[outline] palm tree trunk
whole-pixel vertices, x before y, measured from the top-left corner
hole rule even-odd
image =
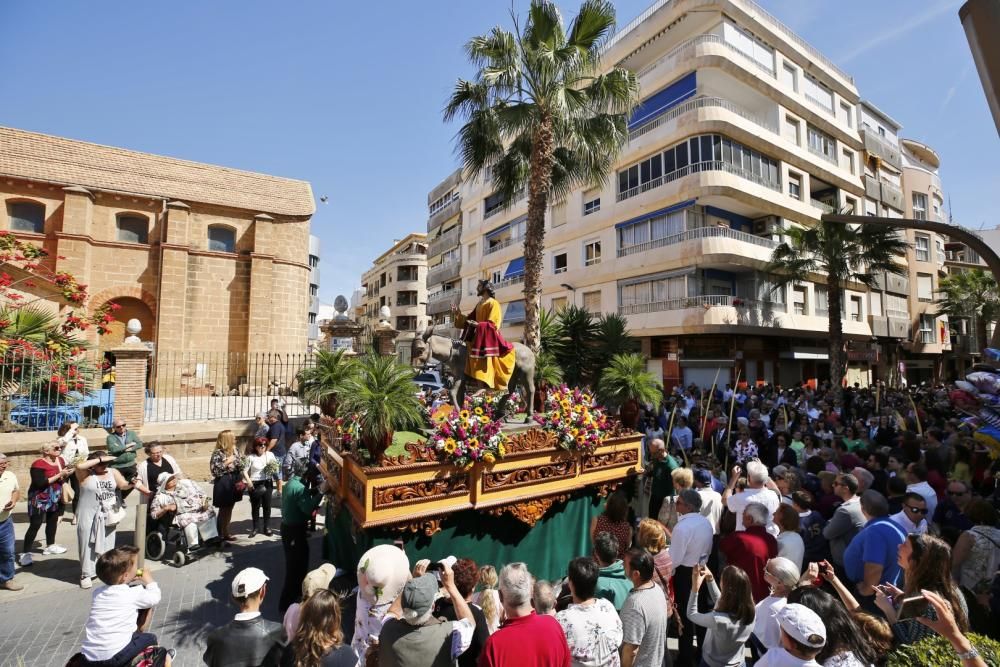
[[[843,299],[843,289],[838,280],[831,276],[827,280],[828,292],[828,316],[829,344],[828,353],[830,364],[830,379],[835,395],[839,396],[846,373],[846,361],[843,346],[843,327],[841,310]]]
[[[553,163],[554,142],[551,117],[543,114],[533,139],[530,166],[528,207],[524,245],[525,271],[524,293],[525,299],[525,317],[524,332],[525,344],[537,354],[540,344],[539,314],[545,228],[544,221],[551,184],[551,175]]]

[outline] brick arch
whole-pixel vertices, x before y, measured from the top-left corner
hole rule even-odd
[[[107,288],[91,296],[89,304],[89,310],[93,312],[102,305],[117,298],[126,297],[138,299],[147,305],[155,318],[157,315],[157,302],[155,297],[148,292],[137,286],[120,286]]]

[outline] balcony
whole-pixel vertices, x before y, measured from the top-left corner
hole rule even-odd
[[[735,114],[776,135],[778,134],[778,129],[766,121],[758,117],[737,104],[723,98],[707,96],[701,96],[683,103],[671,109],[665,113],[650,120],[646,123],[629,131],[629,141],[631,142],[665,124],[689,112],[703,108],[723,108]]]
[[[446,221],[455,216],[461,211],[461,198],[456,198],[443,207],[430,214],[427,227],[428,231],[433,230]]]
[[[448,231],[430,241],[427,254],[430,257],[437,256],[448,250],[457,246],[461,239],[461,225],[458,225]]]
[[[443,263],[430,269],[427,274],[427,285],[433,285],[454,279],[459,275],[461,268],[461,261],[457,260]]]
[[[523,234],[517,236],[513,236],[503,240],[491,246],[484,248],[483,253],[484,256],[489,255],[516,244],[523,242],[524,238]]]
[[[696,308],[706,309],[719,306],[743,309],[751,309],[775,312],[786,312],[786,304],[780,303],[751,300],[729,295],[699,295],[646,303],[631,304],[619,306],[618,311],[620,315],[628,315]]]
[[[708,238],[725,238],[773,250],[778,244],[771,239],[757,236],[725,227],[714,227],[699,227],[661,238],[637,244],[619,248],[616,254],[619,258],[683,242]]]
[[[692,174],[707,171],[723,171],[740,177],[777,192],[782,192],[781,185],[766,180],[748,170],[733,166],[723,161],[707,161],[689,165],[658,177],[640,185],[618,193],[616,200],[620,202],[668,183]]]

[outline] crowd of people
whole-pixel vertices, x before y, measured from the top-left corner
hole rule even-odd
[[[1000,636],[1000,546],[998,465],[951,405],[946,388],[903,391],[802,386],[789,390],[769,387],[674,390],[641,414],[643,474],[625,479],[586,528],[591,547],[568,562],[557,581],[536,580],[524,563],[489,564],[462,557],[412,563],[397,545],[378,545],[362,556],[356,572],[344,572],[328,564],[309,573],[307,536],[321,493],[313,435],[307,427],[286,447],[280,411],[262,414],[249,451],[238,452],[232,434],[221,433],[212,460],[214,527],[226,541],[233,504],[250,495],[254,530],[267,534],[270,497],[280,488],[286,575],[279,606],[283,619],[264,620],[259,611],[270,582],[262,571],[249,567],[233,579],[234,619],[210,634],[204,660],[207,665],[386,665],[681,667],[799,666],[852,667],[882,664],[892,650],[936,634],[948,641],[962,665],[986,665],[968,635]],[[109,438],[108,453],[78,453],[71,475],[76,479],[75,518],[80,539],[82,576],[100,578],[80,664],[121,664],[122,651],[168,664],[172,656],[144,632],[141,611],[155,604],[159,593],[148,574],[137,571],[123,547],[114,548],[114,516],[102,499],[140,490],[152,512],[189,517],[182,529],[206,523],[207,500],[187,483],[174,459],[154,446],[142,463],[120,459],[137,441],[122,423]],[[57,545],[43,494],[60,497],[67,466],[53,447],[32,467],[31,539],[45,525],[48,548]],[[112,635],[99,633],[102,621],[126,608],[140,616]],[[0,457],[0,492],[9,473]]]

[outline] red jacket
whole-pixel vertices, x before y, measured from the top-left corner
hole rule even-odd
[[[720,549],[729,565],[739,567],[745,571],[751,583],[753,597],[756,604],[769,595],[769,586],[764,579],[764,569],[768,560],[777,556],[778,548],[776,538],[770,534],[761,526],[751,526],[745,530],[732,533],[721,540]]]

